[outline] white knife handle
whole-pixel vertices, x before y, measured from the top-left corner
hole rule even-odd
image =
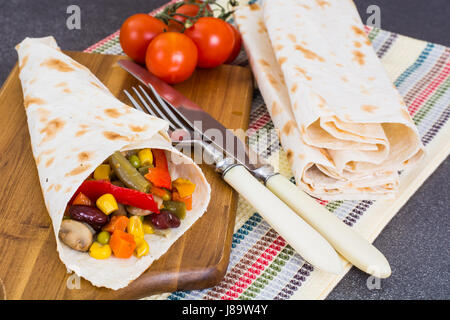
[[[236,165],[225,171],[223,178],[229,184],[249,202],[256,210],[303,258],[314,266],[322,270],[337,274],[342,273],[342,263],[334,249],[331,246],[321,235],[306,223],[284,203],[255,178],[241,165]]]
[[[358,268],[365,272],[380,278],[386,278],[390,276],[391,270],[389,263],[382,253],[354,230],[346,225],[312,198],[283,176],[278,174],[269,178],[266,182],[267,187],[297,213],[310,225],[329,241],[329,242],[341,255]]]

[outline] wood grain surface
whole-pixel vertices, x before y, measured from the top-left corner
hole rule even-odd
[[[69,273],[58,257],[52,224],[44,204],[35,163],[32,154],[17,64],[0,90],[0,175],[4,181],[0,185],[0,299],[134,299],[161,292],[170,292],[182,289],[200,289],[216,285],[225,274],[228,264],[238,195],[207,165],[201,166],[212,188],[212,199],[206,213],[158,260],[141,276],[125,288],[116,291],[92,286],[89,282]],[[252,82],[250,70],[243,67],[224,65],[211,70],[199,70],[186,82],[175,87],[202,107],[225,126],[235,129],[247,127],[252,94]],[[92,54],[77,52],[66,52],[73,58],[87,67],[123,102],[129,103],[123,91],[139,83],[115,63],[124,56]]]

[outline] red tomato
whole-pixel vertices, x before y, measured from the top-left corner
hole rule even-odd
[[[122,49],[128,56],[137,62],[141,63],[145,62],[146,51],[149,44],[153,38],[164,31],[168,27],[160,20],[146,14],[136,14],[126,19],[122,25],[120,30],[120,34],[119,38]]]
[[[232,25],[228,23],[229,28],[232,29],[235,37],[235,40],[233,48],[231,53],[225,63],[232,63],[236,58],[239,54],[241,49],[242,43],[242,39],[240,34],[238,30]]]
[[[193,17],[197,15],[199,10],[199,6],[194,4],[185,4],[181,6],[174,12],[176,13],[185,15],[186,16],[176,15],[174,15],[173,18],[182,23],[178,23],[170,19],[168,24],[171,29],[180,31],[183,27],[182,25],[186,22],[187,18],[185,16]],[[212,12],[208,4],[206,7],[209,12]],[[203,1],[195,1],[200,4]]]
[[[185,30],[184,34],[191,38],[195,43],[198,49],[198,66],[202,68],[212,68],[220,65],[226,61],[230,55],[234,46],[235,38],[232,30],[228,27],[228,23],[220,19],[213,17],[201,17],[193,26]]]
[[[183,34],[175,32],[166,32],[159,35],[153,39],[148,47],[146,54],[146,66],[149,71],[166,82],[172,84],[181,82],[189,78],[195,69],[198,55],[197,48],[194,43],[190,38]]]

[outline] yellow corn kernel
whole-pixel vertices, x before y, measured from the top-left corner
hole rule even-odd
[[[111,168],[109,164],[101,164],[95,169],[94,174],[94,179],[97,180],[109,180],[110,178],[111,172]]]
[[[153,234],[154,232],[154,230],[150,223],[146,222],[143,222],[143,228],[144,234]]]
[[[118,210],[118,205],[113,195],[108,193],[107,193],[98,198],[96,202],[97,207],[104,213],[108,215],[117,210]]]
[[[149,252],[149,246],[147,242],[143,239],[142,240],[136,247],[135,252],[137,257],[141,257],[147,255]]]
[[[89,250],[89,252],[90,256],[96,259],[105,259],[111,256],[111,249],[109,245],[107,244],[103,245],[98,242],[94,242],[91,246]]]
[[[138,241],[139,242],[144,238],[144,234],[143,225],[141,220],[139,216],[131,216],[129,219],[127,227],[127,232],[132,235],[135,239],[136,244],[138,245]]]
[[[181,178],[177,178],[176,180],[172,182],[173,188],[174,186],[177,190],[181,198],[185,198],[191,196],[195,190],[196,185],[190,181],[191,180]]]
[[[141,163],[141,166],[148,166],[153,164],[153,156],[151,150],[148,148],[144,149],[143,149],[138,152],[138,156]]]

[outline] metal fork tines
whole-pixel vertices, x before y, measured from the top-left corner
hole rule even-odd
[[[148,85],[152,91],[152,93],[155,98],[152,98],[143,87],[139,85],[140,91],[133,86],[132,89],[136,95],[141,104],[140,105],[126,89],[124,92],[127,96],[135,108],[142,111],[147,110],[149,114],[154,116],[165,120],[169,122],[169,126],[171,131],[175,131],[177,129],[182,129],[186,131],[191,131],[194,129],[185,121],[184,121],[175,115],[168,105],[155,91],[151,85]],[[159,107],[155,102],[153,99],[157,100]]]

